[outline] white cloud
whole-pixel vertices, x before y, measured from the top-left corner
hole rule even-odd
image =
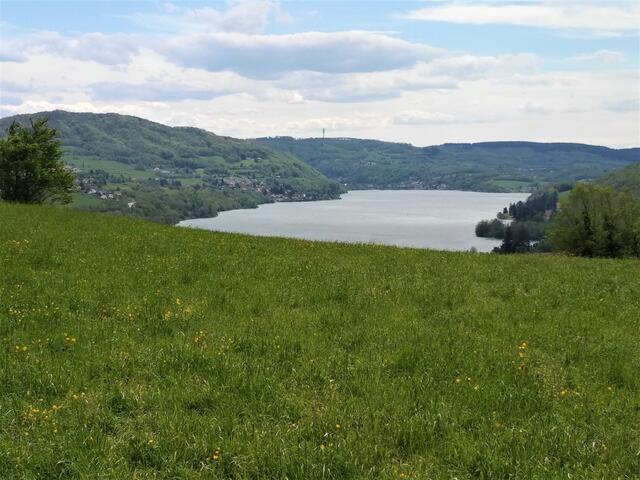
[[[1,114],[6,115],[59,108],[76,111],[114,112],[135,115],[173,125],[192,125],[239,138],[272,135],[318,136],[325,127],[328,135],[368,137],[426,145],[447,142],[516,139],[600,143],[615,146],[640,144],[638,73],[623,62],[620,52],[601,50],[572,57],[572,62],[548,62],[532,54],[474,55],[437,49],[397,37],[390,33],[357,31],[296,33],[287,35],[257,34],[262,24],[258,15],[231,33],[218,17],[213,28],[176,29],[174,24],[160,34],[61,34],[54,32],[14,32],[0,46],[22,61],[4,61],[0,72]],[[164,7],[165,15],[186,19],[191,12],[178,3]],[[612,62],[605,70],[600,62]],[[555,7],[562,3],[544,3]],[[438,3],[442,8],[452,3]]]
[[[604,103],[603,108],[609,111],[621,113],[629,113],[627,112],[635,113],[640,115],[640,98],[627,98],[627,99],[608,101]]]
[[[165,102],[178,101],[189,99],[205,100],[228,94],[233,92],[233,90],[218,89],[214,88],[202,89],[194,88],[181,84],[175,84],[163,82],[152,81],[152,82],[137,83],[119,82],[99,82],[91,86],[91,96],[94,100],[101,101],[111,101],[115,100],[126,101],[161,101]]]
[[[160,52],[177,64],[214,71],[228,69],[253,77],[278,76],[284,72],[302,70],[333,73],[381,71],[411,66],[421,60],[426,61],[442,55],[443,51],[422,44],[412,43],[380,33],[359,31],[334,32],[310,32],[282,35],[252,35],[221,33],[193,35],[174,37],[156,48]]]
[[[401,112],[393,116],[392,122],[397,125],[425,125],[436,124],[453,123],[457,120],[453,115],[437,112],[411,110],[407,111]]]
[[[636,3],[611,1],[603,2],[581,2],[575,1],[539,1],[516,3],[518,2],[447,2],[412,11],[406,16],[414,20],[472,24],[504,24],[560,30],[582,31],[603,34],[638,34],[640,22],[640,5]]]
[[[7,62],[25,62],[27,57],[20,52],[16,51],[10,47],[9,43],[3,41],[0,45],[0,63]]]
[[[421,61],[425,62],[445,55],[446,51],[418,43],[413,43],[381,33],[363,31],[327,32],[309,32],[281,35],[252,35],[237,33],[179,34],[159,37],[127,34],[113,34],[91,33],[65,37],[57,32],[39,31],[12,41],[8,52],[20,52],[23,62],[29,55],[48,54],[109,65],[127,65],[142,50],[153,51],[179,66],[210,71],[232,71],[254,78],[274,78],[291,71],[309,71],[331,73],[369,72],[384,71],[409,67]]]
[[[163,11],[159,13],[140,13],[132,15],[128,18],[141,27],[170,32],[230,32],[252,34],[262,33],[273,16],[277,21],[283,23],[291,21],[290,15],[285,12],[277,1],[265,0],[243,0],[241,1],[230,1],[226,10],[206,6],[190,9],[183,8],[176,4],[171,3],[163,5]]]
[[[32,55],[48,53],[79,60],[91,61],[108,65],[126,65],[136,53],[148,43],[152,44],[151,39],[137,35],[91,33],[83,34],[73,37],[66,37],[56,32],[46,31],[40,31],[24,36],[15,38],[6,42],[6,48],[14,52],[20,52],[21,61]]]
[[[522,110],[525,114],[542,115],[550,114],[554,112],[553,108],[538,102],[528,101],[523,105]]]
[[[401,96],[408,91],[433,89],[442,90],[454,89],[458,87],[458,83],[455,78],[443,75],[432,75],[427,73],[422,62],[411,68],[381,72],[338,74],[330,74],[304,71],[288,73],[274,84],[280,88],[287,89],[294,89],[306,99],[327,102],[367,102],[384,100]]]
[[[542,60],[537,56],[533,54],[521,54],[490,56],[479,56],[464,54],[455,55],[451,54],[448,56],[436,59],[425,66],[425,74],[436,75],[446,75],[462,79],[474,79],[483,78],[489,76],[497,77],[519,73],[535,73],[541,68]]]
[[[603,49],[593,52],[574,56],[569,59],[574,61],[595,62],[609,64],[621,63],[626,60],[626,56],[620,52]]]

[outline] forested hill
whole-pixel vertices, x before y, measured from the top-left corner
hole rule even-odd
[[[638,162],[611,172],[607,174],[598,180],[598,183],[610,186],[616,190],[620,191],[629,190],[636,196],[640,198],[640,162]]]
[[[76,204],[86,208],[118,212],[170,223],[186,218],[201,216],[214,216],[218,211],[233,208],[248,207],[274,200],[294,200],[335,198],[342,190],[341,186],[291,154],[249,141],[220,136],[204,130],[188,127],[171,127],[135,117],[116,114],[75,113],[57,110],[0,119],[0,136],[6,135],[9,126],[15,120],[27,126],[31,118],[48,118],[50,126],[59,131],[65,153],[64,162],[76,168],[82,194],[76,195]],[[136,201],[135,209],[127,205]]]
[[[352,188],[440,188],[491,191],[530,191],[545,184],[584,179],[594,179],[609,171],[640,160],[640,148],[634,148],[617,150],[605,147],[567,143],[495,142],[468,144],[448,144],[426,147],[417,147],[407,144],[347,138],[323,139],[319,138],[297,139],[290,137],[269,137],[256,139],[259,143],[296,155],[329,177],[338,180]]]

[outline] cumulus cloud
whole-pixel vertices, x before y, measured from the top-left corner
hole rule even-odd
[[[94,100],[101,101],[112,101],[116,100],[123,101],[155,101],[172,102],[186,100],[205,100],[212,99],[216,97],[229,94],[235,91],[230,89],[202,88],[203,89],[190,87],[183,84],[160,82],[153,82],[136,83],[120,82],[102,82],[91,85],[91,96]]]
[[[177,4],[169,3],[165,4],[162,12],[156,13],[133,14],[129,19],[140,26],[157,30],[188,32],[230,32],[252,34],[260,33],[264,31],[272,17],[281,22],[290,21],[290,17],[282,8],[279,2],[268,0],[238,0],[230,2],[226,10],[206,6],[190,9],[183,8]]]
[[[425,61],[442,55],[442,51],[422,44],[412,43],[380,33],[360,31],[333,32],[310,32],[282,35],[252,35],[221,33],[192,35],[175,37],[158,47],[158,51],[177,64],[213,71],[232,70],[250,77],[276,77],[284,72],[302,70],[333,73],[380,71],[408,67],[421,60]]]
[[[640,98],[633,99],[627,99],[611,101],[604,102],[604,109],[614,112],[621,113],[634,112],[640,114]]]
[[[399,125],[427,125],[432,124],[455,123],[456,121],[455,116],[439,112],[421,111],[418,110],[402,111],[393,116],[392,123]]]
[[[433,75],[425,74],[422,65],[418,64],[414,68],[381,72],[342,74],[330,74],[304,71],[289,73],[275,83],[279,88],[288,89],[294,89],[306,99],[327,102],[367,102],[384,100],[402,96],[406,92],[432,89],[439,90],[446,90],[458,88],[458,83],[454,78],[441,75]]]
[[[13,42],[8,52],[23,52],[15,60],[32,55],[47,54],[110,65],[126,65],[143,50],[154,51],[175,65],[209,71],[233,71],[252,78],[275,78],[289,71],[307,71],[331,73],[372,72],[404,68],[443,56],[447,52],[422,44],[405,41],[383,33],[360,31],[332,32],[309,32],[281,35],[252,35],[236,33],[180,34],[158,37],[128,34],[113,34],[91,33],[74,36],[64,36],[56,32],[39,31],[25,36]]]
[[[455,55],[452,54],[435,60],[424,66],[424,74],[437,75],[446,75],[461,79],[476,79],[491,76],[497,77],[519,73],[535,73],[540,67],[542,62],[540,58],[533,54],[520,54],[489,56],[479,56],[464,54]]]
[[[334,136],[360,136],[426,144],[457,141],[519,138],[574,141],[620,145],[637,143],[638,124],[630,120],[630,112],[640,112],[640,107],[633,97],[637,92],[638,74],[630,69],[631,53],[599,50],[544,64],[544,59],[533,54],[475,55],[438,49],[385,32],[353,31],[264,34],[265,14],[258,7],[268,7],[271,20],[277,13],[272,2],[256,2],[256,11],[243,14],[252,18],[232,20],[248,5],[232,1],[227,9],[186,8],[181,4],[166,4],[161,15],[167,26],[143,34],[67,33],[28,31],[12,32],[0,41],[0,94],[1,114],[24,113],[59,108],[76,111],[116,112],[140,116],[164,123],[199,126],[226,135],[245,137],[280,134],[319,135],[323,127]],[[472,2],[425,2],[426,8],[478,5]],[[519,6],[564,6],[569,2],[538,2],[531,0]],[[601,2],[600,6],[622,8],[619,3]],[[498,1],[481,3],[490,6],[505,5]],[[635,39],[618,39],[628,43]]]
[[[14,52],[19,52],[18,61],[25,61],[31,55],[46,53],[79,60],[90,61],[110,65],[124,65],[130,62],[133,56],[146,44],[154,44],[150,39],[136,35],[91,33],[83,34],[73,37],[64,36],[57,32],[45,31],[40,31],[14,39],[8,42],[6,48]]]
[[[5,105],[20,105],[22,104],[22,100],[20,97],[12,95],[8,95],[1,91],[0,92],[0,104]]]
[[[0,46],[0,62],[23,62],[27,60],[27,57],[20,52],[17,52],[10,48],[8,43],[3,42]]]
[[[549,114],[554,112],[553,108],[538,102],[531,101],[527,101],[522,107],[522,111],[526,114],[540,115],[544,115]]]
[[[602,34],[637,34],[640,23],[640,5],[634,2],[609,1],[600,3],[592,2],[580,2],[574,1],[537,1],[522,3],[512,2],[445,2],[414,10],[408,13],[407,17],[414,20],[471,24],[503,24],[559,30],[581,31]]]
[[[591,53],[587,53],[570,57],[569,60],[585,62],[595,62],[607,64],[612,64],[624,62],[626,60],[626,56],[621,52],[613,51],[602,49]]]

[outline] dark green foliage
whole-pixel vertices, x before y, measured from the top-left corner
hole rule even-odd
[[[640,163],[635,163],[614,171],[598,179],[598,183],[612,188],[617,191],[622,191],[627,190],[640,199]]]
[[[545,219],[545,214],[549,219],[551,215],[556,209],[559,197],[559,191],[555,188],[550,188],[536,192],[529,196],[524,202],[522,201],[512,204],[508,208],[508,213],[515,221],[541,221]]]
[[[640,201],[629,192],[617,192],[608,187],[604,187],[592,184],[579,183],[562,202],[560,210],[555,220],[550,239],[554,249],[578,255],[591,257],[598,256],[609,257],[640,256]]]
[[[585,259],[558,255],[502,256],[260,238],[169,227],[135,220],[41,206],[0,205],[0,479],[329,479],[513,479],[636,479],[640,470],[640,376],[640,301],[640,261],[632,259]]]
[[[483,220],[479,222],[476,226],[475,233],[477,237],[496,238],[500,239],[504,238],[505,230],[506,229],[505,225],[501,220],[497,219],[491,220]]]
[[[525,200],[510,205],[497,214],[498,218],[490,221],[484,220],[478,223],[476,227],[476,235],[480,237],[487,237],[503,239],[501,246],[493,249],[494,253],[517,253],[540,252],[549,251],[547,243],[541,243],[545,238],[549,222],[557,207],[558,197],[558,190],[552,187],[534,193]],[[507,226],[499,219],[514,219],[511,223]]]
[[[548,223],[540,221],[514,221],[504,229],[503,241],[500,247],[496,247],[493,251],[497,253],[526,253],[534,251],[544,251],[547,249],[542,247],[537,248],[535,243],[544,239]]]
[[[49,127],[46,119],[31,121],[29,127],[25,127],[16,122],[11,123],[8,129],[6,138],[0,138],[0,198],[10,202],[31,203],[55,202],[66,203],[70,202],[74,181],[72,173],[66,170],[61,160],[62,154],[60,143],[57,139],[57,131]]]
[[[329,177],[348,184],[349,188],[441,188],[482,191],[531,191],[547,184],[568,180],[593,179],[612,169],[624,166],[640,159],[640,148],[616,150],[602,147],[578,144],[517,142],[490,142],[471,144],[446,144],[438,146],[420,147],[405,144],[356,139],[322,139],[318,138],[296,139],[289,137],[270,137],[257,139],[261,143],[276,149],[294,154]]]

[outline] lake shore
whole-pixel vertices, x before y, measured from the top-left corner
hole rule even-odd
[[[445,190],[354,190],[342,195],[340,201],[332,200],[309,202],[285,202],[261,205],[256,209],[234,210],[220,213],[217,217],[181,221],[178,226],[263,236],[269,236],[352,243],[368,243],[407,247],[462,251],[474,248],[479,251],[488,252],[498,245],[500,241],[476,237],[474,231],[475,224],[482,219],[494,217],[497,212],[510,203],[525,199],[528,194],[518,193],[494,193]]]

